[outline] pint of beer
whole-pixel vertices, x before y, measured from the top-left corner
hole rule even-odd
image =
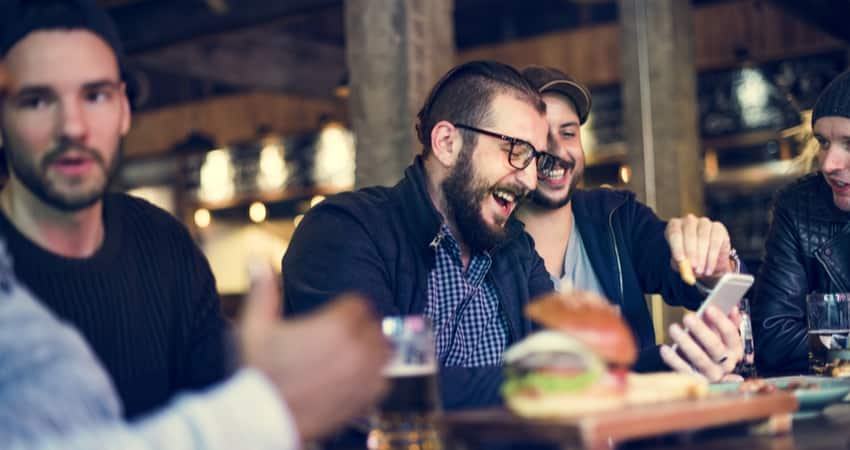
[[[847,376],[847,368],[850,364],[850,343],[847,338],[850,333],[850,294],[842,293],[823,294],[815,293],[808,295],[806,299],[808,328],[808,344],[810,369],[814,374],[830,376]]]
[[[372,415],[372,428],[368,437],[368,449],[373,450],[387,450],[406,449],[435,450],[443,448],[433,423],[433,416],[439,409],[433,335],[429,322],[424,316],[386,317],[382,324],[384,333],[394,348],[394,355],[389,364],[383,369],[383,375],[390,380],[390,391]]]

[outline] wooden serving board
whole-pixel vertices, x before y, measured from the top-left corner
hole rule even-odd
[[[437,420],[444,438],[448,443],[471,444],[490,442],[545,442],[558,444],[565,448],[606,448],[630,440],[743,423],[760,423],[768,425],[769,432],[785,432],[790,431],[792,413],[798,409],[798,402],[792,393],[780,391],[768,394],[734,394],[710,397],[701,400],[680,401],[635,407],[572,418],[545,420],[531,420],[518,417],[503,409],[472,410],[445,414]]]

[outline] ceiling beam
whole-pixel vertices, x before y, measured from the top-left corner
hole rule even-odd
[[[297,93],[308,96],[331,97],[336,86],[344,76],[346,67],[344,47],[309,41],[292,36],[277,24],[269,24],[219,35],[205,37],[134,56],[132,61],[160,70],[247,88],[256,88]]]
[[[288,0],[284,1],[254,0],[241,0],[228,3],[229,7],[227,14],[215,13],[205,2],[162,0],[127,3],[113,7],[109,11],[117,25],[123,42],[128,53],[134,53],[153,49],[202,36],[260,24],[288,15],[299,14],[330,7],[337,7],[342,4],[342,0]]]

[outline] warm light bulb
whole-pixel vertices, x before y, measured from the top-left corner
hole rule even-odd
[[[619,176],[620,180],[623,184],[627,184],[630,182],[631,176],[631,169],[629,165],[625,164],[620,166],[619,171]]]
[[[194,214],[194,221],[196,225],[200,228],[205,228],[209,226],[211,222],[211,215],[210,211],[204,208],[199,208],[201,209],[196,210]]]
[[[266,220],[267,214],[267,210],[264,204],[260,202],[255,202],[250,205],[249,210],[249,216],[252,221],[256,223],[260,223]]]

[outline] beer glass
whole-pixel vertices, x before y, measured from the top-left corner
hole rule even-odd
[[[748,378],[757,376],[755,365],[754,345],[750,312],[749,298],[745,297],[740,300],[739,307],[741,317],[741,321],[739,325],[739,332],[743,341],[744,349],[744,353],[742,359],[736,368],[735,372],[747,379]]]
[[[384,318],[382,324],[383,332],[393,348],[393,356],[383,371],[383,375],[389,379],[390,385],[389,393],[373,413],[367,445],[370,450],[395,450],[399,449],[438,450],[442,448],[440,440],[433,422],[433,417],[439,409],[436,374],[437,370],[435,355],[433,332],[428,319],[423,316],[397,316]]]
[[[808,352],[810,369],[814,374],[832,376],[833,372],[845,363],[850,363],[848,344],[848,334],[850,334],[850,294],[844,293],[825,294],[821,293],[808,294],[806,299],[808,330]]]

